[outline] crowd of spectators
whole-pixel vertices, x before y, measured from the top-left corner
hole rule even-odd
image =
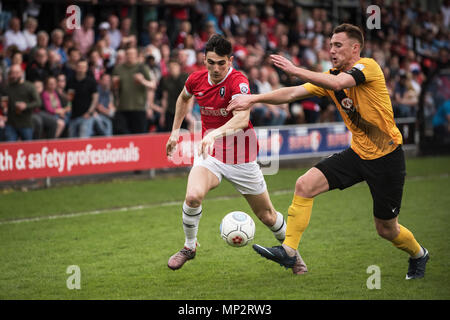
[[[277,53],[286,56],[296,64],[317,71],[327,71],[332,67],[329,58],[329,39],[334,27],[329,10],[322,8],[305,8],[292,1],[269,1],[242,4],[238,1],[187,0],[185,6],[158,6],[146,23],[146,28],[140,32],[132,32],[133,19],[119,11],[110,13],[106,20],[99,21],[93,14],[87,13],[83,16],[80,28],[68,29],[65,18],[54,30],[40,30],[37,18],[11,15],[10,20],[4,21],[5,29],[0,31],[1,43],[0,82],[2,101],[0,112],[0,139],[9,141],[48,138],[140,133],[171,130],[177,97],[190,73],[204,68],[203,52],[206,41],[214,32],[225,35],[233,43],[234,67],[248,76],[252,93],[262,93],[281,87],[301,84],[300,79],[289,77],[272,66],[268,54]],[[363,28],[367,40],[361,56],[374,58],[380,65],[384,73],[396,117],[415,117],[422,84],[430,71],[448,63],[450,15],[450,1],[444,1],[439,11],[433,12],[423,10],[413,1],[394,2],[388,7],[381,1],[372,1],[381,7],[381,29],[368,30]],[[281,106],[257,105],[252,110],[251,119],[255,126],[262,126],[340,121],[340,115],[333,103],[327,98],[311,98]],[[194,103],[182,127],[191,129],[200,116],[198,104]],[[434,113],[440,106],[433,104]],[[361,8],[368,5],[361,1]]]

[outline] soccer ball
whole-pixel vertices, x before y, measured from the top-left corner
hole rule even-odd
[[[246,245],[254,238],[255,232],[255,224],[253,220],[249,215],[244,212],[238,211],[233,211],[235,212],[228,213],[223,219],[220,225],[220,230],[221,236],[228,245],[235,247],[241,247]]]

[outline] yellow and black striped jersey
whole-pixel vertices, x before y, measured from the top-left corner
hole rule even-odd
[[[375,60],[368,58],[361,58],[354,65],[351,70],[345,71],[354,77],[356,82],[356,86],[338,91],[325,89],[310,83],[303,84],[304,88],[311,94],[317,96],[329,96],[335,103],[347,127],[352,133],[352,138],[351,147],[362,159],[369,160],[378,158],[393,151],[398,145],[402,144],[402,137],[400,132],[395,123],[391,102],[382,70]],[[337,75],[340,71],[336,69],[332,69],[326,72]]]

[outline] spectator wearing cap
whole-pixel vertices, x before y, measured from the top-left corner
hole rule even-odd
[[[105,21],[101,23],[100,24],[98,28],[98,34],[97,41],[101,39],[103,39],[107,36],[108,36],[110,28],[110,24],[107,22]]]

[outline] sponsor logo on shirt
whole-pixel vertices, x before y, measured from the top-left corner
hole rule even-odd
[[[226,108],[215,109],[211,107],[200,107],[201,114],[205,116],[221,116],[225,117],[228,116],[228,112],[227,112]]]

